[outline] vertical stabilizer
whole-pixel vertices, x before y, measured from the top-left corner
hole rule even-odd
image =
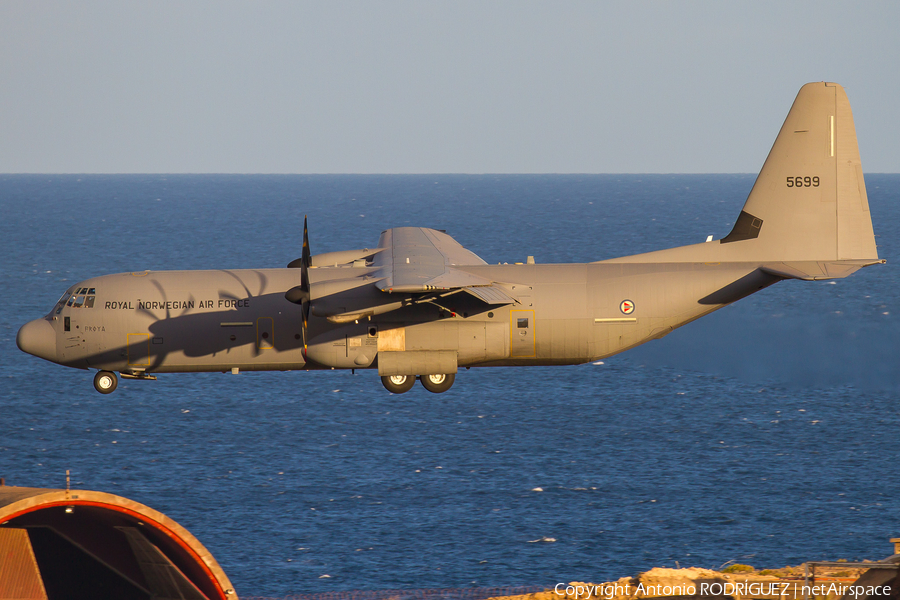
[[[852,113],[846,94],[841,86],[833,83],[818,82],[804,85],[799,92],[731,233],[720,241],[724,245],[735,245],[728,249],[745,257],[787,261],[878,260]]]

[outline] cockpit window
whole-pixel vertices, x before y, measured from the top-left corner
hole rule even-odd
[[[55,314],[59,314],[64,306],[68,306],[74,308],[93,308],[95,303],[96,295],[96,288],[81,287],[76,289],[72,295],[64,294],[60,300]]]
[[[67,301],[70,297],[69,293],[67,292],[61,296],[56,305],[55,310],[55,314],[60,314]]]

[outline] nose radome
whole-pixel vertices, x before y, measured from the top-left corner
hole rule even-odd
[[[20,328],[16,337],[16,342],[19,349],[25,352],[52,362],[57,362],[57,354],[56,333],[53,327],[49,321],[42,319],[28,322]]]

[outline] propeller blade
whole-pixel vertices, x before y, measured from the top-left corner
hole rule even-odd
[[[303,241],[301,261],[301,287],[307,292],[309,292],[310,286],[308,269],[311,265],[311,258],[308,234],[307,218],[305,215],[304,220]]]
[[[304,347],[304,356],[306,356],[307,348],[307,334],[310,309],[310,301],[311,297],[310,292],[309,268],[311,264],[311,255],[308,234],[307,217],[305,214],[304,219],[303,242],[301,261],[301,279],[300,290],[298,296],[303,296],[301,299],[302,323],[302,332]],[[288,291],[289,295],[293,290]]]
[[[304,357],[306,356],[307,346],[307,339],[308,323],[310,308],[310,303],[308,299],[307,301],[303,303],[301,307],[302,313],[302,329],[304,348]]]

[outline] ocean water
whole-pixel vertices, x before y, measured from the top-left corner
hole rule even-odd
[[[415,225],[442,229],[489,262],[517,262],[532,254],[539,263],[597,260],[701,241],[728,233],[754,181],[753,175],[429,176],[112,176],[0,175],[0,290],[0,474],[13,486],[62,487],[71,468],[74,486],[122,495],[163,511],[191,531],[215,556],[242,596],[364,589],[553,585],[574,580],[606,581],[660,565],[716,567],[733,560],[763,568],[823,559],[883,558],[900,532],[900,370],[898,364],[900,175],[867,175],[870,204],[884,264],[832,283],[783,282],[604,364],[573,367],[474,369],[461,373],[450,392],[434,396],[418,386],[404,396],[387,395],[374,372],[267,373],[162,375],[156,383],[123,381],[110,397],[95,393],[88,372],[67,369],[21,353],[14,344],[17,327],[46,313],[68,285],[89,276],[122,271],[283,266],[300,255],[303,215],[309,215],[312,252],[372,246],[388,226]]]

